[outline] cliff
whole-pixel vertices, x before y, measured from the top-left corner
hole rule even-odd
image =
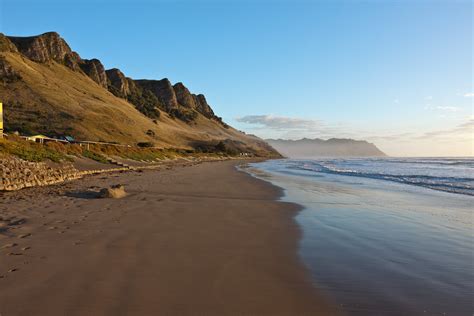
[[[52,137],[69,135],[79,139],[125,143],[150,142],[159,147],[193,148],[198,144],[218,144],[222,140],[241,145],[240,150],[253,152],[259,155],[277,156],[278,154],[262,140],[237,131],[226,124],[215,114],[204,95],[192,93],[183,83],[172,84],[168,79],[146,79],[136,80],[126,76],[120,69],[114,68],[107,70],[99,59],[83,59],[78,53],[73,51],[67,43],[58,33],[50,32],[36,36],[26,37],[6,36],[0,33],[0,101],[4,102],[5,131],[18,131],[23,134],[44,134]]]
[[[269,139],[265,141],[269,144],[283,155],[290,158],[303,158],[326,157],[381,157],[386,155],[373,144],[366,141],[355,140],[351,139],[339,139],[333,138],[328,140],[316,139],[286,140],[278,139],[279,140]]]

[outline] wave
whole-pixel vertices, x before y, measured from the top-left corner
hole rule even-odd
[[[445,175],[436,175],[404,173],[402,172],[414,172],[414,168],[387,168],[382,167],[388,161],[376,160],[383,164],[377,168],[372,167],[373,161],[369,159],[356,161],[354,160],[341,160],[334,161],[288,161],[287,168],[310,172],[357,177],[388,181],[418,186],[446,192],[469,195],[474,196],[474,177],[460,176],[456,177]],[[433,162],[426,163],[426,171],[432,166]],[[397,163],[406,163],[401,160],[396,160]],[[418,161],[412,161],[411,164],[418,164]],[[383,172],[377,171],[373,169],[383,169]],[[371,169],[373,170],[359,170],[361,169]],[[443,173],[449,174],[448,170]],[[419,172],[419,168],[415,169]],[[389,171],[397,171],[391,173]]]

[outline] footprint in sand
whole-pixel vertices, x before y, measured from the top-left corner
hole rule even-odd
[[[17,268],[13,268],[7,271],[10,273],[15,272],[19,270]]]
[[[1,249],[12,248],[16,246],[18,245],[15,243],[9,243],[11,244],[7,244],[1,247],[3,248]]]
[[[17,253],[11,252],[6,255],[11,256],[20,256],[24,254],[22,253]]]
[[[48,226],[48,230],[55,230],[59,227],[53,226],[49,227]]]
[[[23,234],[18,236],[18,238],[23,239],[24,238],[26,238],[32,235],[29,233],[26,234]]]
[[[27,247],[22,247],[21,250],[24,251],[31,249],[31,247],[29,246],[25,246]]]

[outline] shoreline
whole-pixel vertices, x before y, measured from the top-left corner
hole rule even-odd
[[[0,314],[27,315],[40,312],[50,315],[113,315],[148,314],[185,315],[336,315],[336,307],[312,285],[310,275],[297,253],[301,229],[294,219],[300,206],[280,201],[282,189],[236,168],[242,161],[219,161],[156,171],[152,170],[93,176],[56,186],[34,188],[22,191],[0,194],[0,220],[7,224],[17,220],[17,224],[0,227],[0,255],[4,263],[0,268]],[[129,195],[123,199],[97,199],[90,193],[99,188],[118,183],[124,184]]]
[[[455,194],[416,186],[360,177],[355,182],[354,177],[342,175],[330,175],[306,169],[308,162],[289,161],[271,161],[249,166],[251,174],[286,190],[282,201],[296,203],[305,208],[294,217],[304,233],[300,242],[300,256],[311,273],[317,287],[326,290],[342,312],[352,315],[396,315],[437,314],[468,315],[472,310],[472,286],[464,281],[472,278],[469,253],[472,248],[472,196]]]

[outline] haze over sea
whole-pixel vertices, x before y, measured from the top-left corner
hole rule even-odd
[[[359,159],[276,160],[253,164],[249,170],[253,174],[285,189],[284,200],[300,204],[304,209],[295,217],[303,232],[299,252],[302,259],[311,272],[315,285],[325,290],[343,310],[353,315],[472,315],[474,311],[472,299],[474,293],[473,246],[474,158],[366,158]]]

